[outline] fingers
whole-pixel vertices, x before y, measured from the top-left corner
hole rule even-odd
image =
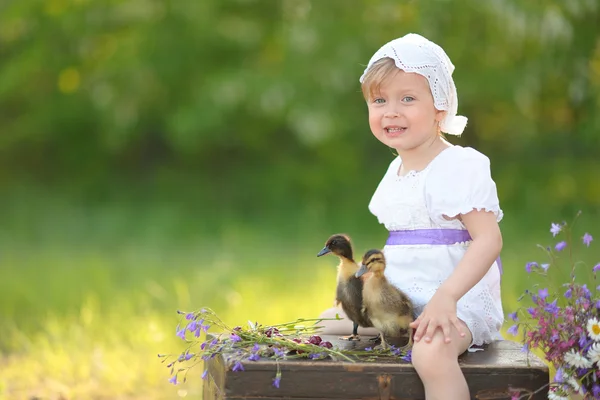
[[[441,325],[442,330],[444,337],[445,344],[446,343],[450,343],[451,341],[450,331],[451,332],[450,326],[451,328],[450,321],[449,321],[442,324]]]
[[[455,327],[460,337],[465,337],[464,327],[458,318],[442,318],[441,321],[434,318],[424,317],[420,317],[411,324],[410,327],[416,328],[413,340],[418,341],[422,338],[428,343],[430,343],[435,333],[436,329],[440,328],[442,331],[445,343],[450,343],[452,340],[452,328]],[[418,322],[418,325],[412,325]]]
[[[409,327],[415,329],[418,327],[422,319],[422,315],[419,316],[419,317],[409,324]]]
[[[424,340],[429,343],[431,341],[436,329],[441,325],[436,322],[434,319],[430,320],[425,334]]]
[[[461,337],[465,337],[466,336],[466,332],[464,332],[464,326],[458,318],[454,318],[453,320],[452,318],[452,323],[456,329],[458,333]]]
[[[421,338],[425,332],[428,327],[429,321],[428,319],[424,319],[419,322],[419,323],[414,335],[414,340],[418,342]]]

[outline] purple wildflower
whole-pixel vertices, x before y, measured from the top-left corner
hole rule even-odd
[[[209,330],[210,326],[209,324],[205,324],[207,325],[202,325],[202,330],[203,328],[204,332],[207,332]]]
[[[236,361],[232,369],[233,372],[244,371],[244,368],[241,362],[237,361]]]
[[[595,383],[592,387],[592,392],[594,396],[594,398],[600,398],[600,385],[597,383]]]
[[[588,247],[593,239],[593,238],[590,234],[586,232],[582,238],[583,243]]]
[[[184,359],[187,361],[191,359],[194,355],[193,353],[186,353]]]
[[[554,237],[561,231],[562,227],[560,224],[555,223],[551,223],[551,227],[550,232],[552,233]]]
[[[561,383],[565,380],[564,379],[563,369],[559,367],[559,368],[556,369],[555,377],[554,378],[554,382]]]
[[[547,264],[541,264],[540,267],[545,271],[543,272],[547,272],[549,268],[550,265],[546,263]]]
[[[581,288],[583,293],[583,297],[587,298],[585,299],[590,299],[591,297],[591,293],[589,289],[587,288],[587,284],[583,284]]]
[[[510,335],[516,336],[518,333],[518,325],[514,324],[516,325],[512,325],[507,331],[507,333],[512,334]]]
[[[513,312],[508,315],[508,317],[514,321],[518,321],[517,312]]]
[[[172,385],[176,385],[178,384],[177,379],[177,375],[174,375],[173,377],[169,379],[169,383],[174,384]]]
[[[401,359],[405,361],[410,362],[412,361],[412,351],[413,350],[409,349],[406,354],[405,356],[401,357]]]
[[[531,273],[533,267],[537,267],[538,266],[537,262],[530,262],[526,264],[525,269],[527,273]]]
[[[188,329],[191,333],[192,332],[196,330],[197,322],[198,321],[193,320],[187,326],[187,331]]]
[[[273,380],[273,386],[277,388],[280,388],[281,377],[281,373],[277,373],[275,378]]]
[[[526,343],[522,346],[521,351],[524,352],[528,352],[529,350],[529,345]]]
[[[185,318],[187,319],[185,320],[191,320],[195,319],[194,314],[195,313],[188,313]]]
[[[260,360],[260,356],[258,354],[254,353],[252,354],[248,357],[249,362],[250,361],[256,361]]]
[[[543,300],[545,300],[548,296],[548,289],[546,288],[539,290],[539,297]]]
[[[233,333],[230,336],[230,340],[235,343],[238,342],[242,341],[242,339],[237,335]]]
[[[600,263],[599,263],[593,267],[593,272],[595,273],[599,271],[600,269]]]
[[[203,380],[207,378],[208,374],[208,370],[204,370],[204,371],[201,377]]]
[[[186,338],[185,336],[186,330],[185,328],[181,329],[179,329],[179,326],[178,326],[176,335],[182,339],[185,340]]]
[[[260,347],[256,342],[252,348],[252,351],[255,352],[259,351],[260,349]]]
[[[372,351],[372,347],[365,347],[365,349],[363,350],[368,351]]]
[[[279,357],[285,357],[285,353],[279,349],[275,347],[274,346],[273,350],[276,356]]]
[[[556,299],[551,303],[547,304],[544,309],[545,309],[545,311],[552,314],[556,316],[559,310],[559,307],[555,304],[557,303],[557,299]]]
[[[561,241],[555,245],[555,250],[560,252],[560,251],[564,250],[567,246],[567,243],[565,241]]]
[[[600,309],[600,298],[596,303],[596,308],[599,309]]]
[[[570,299],[572,296],[572,288],[568,288],[565,292],[564,297],[568,299]]]
[[[206,348],[207,344],[207,342],[203,342],[201,345],[201,350],[204,350]]]

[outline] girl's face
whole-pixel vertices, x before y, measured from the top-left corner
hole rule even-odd
[[[379,92],[368,99],[369,123],[371,130],[376,138],[389,147],[396,149],[400,153],[417,149],[437,138],[439,121],[443,118],[445,112],[435,109],[427,78],[415,73],[409,73],[399,70],[381,83]]]

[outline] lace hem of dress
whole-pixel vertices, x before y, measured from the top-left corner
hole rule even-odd
[[[464,206],[462,207],[457,207],[453,209],[449,212],[441,212],[441,214],[446,216],[449,218],[455,218],[461,214],[466,214],[474,210],[479,211],[493,212],[496,216],[497,223],[503,219],[503,211],[499,207],[495,206],[491,207],[485,206]]]
[[[463,321],[471,332],[472,338],[469,348],[473,346],[481,346],[492,342],[498,339],[499,332],[504,320],[503,315],[500,310],[496,308],[495,301],[488,288],[478,287],[474,291],[470,291],[457,303],[457,317]],[[422,313],[424,308],[435,292],[437,287],[441,285],[443,279],[434,280],[425,285],[415,280],[401,288],[414,302],[415,310],[417,316]]]

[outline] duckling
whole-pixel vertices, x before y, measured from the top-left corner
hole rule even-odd
[[[408,332],[409,342],[401,349],[406,350],[413,345],[413,329],[408,326],[413,321],[414,307],[409,297],[403,292],[388,281],[384,274],[386,263],[384,254],[379,250],[368,250],[363,257],[362,265],[356,274],[358,278],[368,272],[373,273],[364,281],[363,294],[363,312],[371,322],[373,326],[381,332],[381,349],[387,349],[386,338],[397,338],[403,336]]]
[[[341,234],[334,234],[327,241],[324,248],[317,255],[317,257],[332,253],[340,259],[338,266],[336,297],[336,306],[341,304],[342,309],[348,317],[353,323],[353,331],[352,335],[339,338],[343,340],[360,340],[358,333],[358,327],[372,327],[370,320],[364,316],[361,311],[363,307],[363,280],[355,275],[359,269],[359,267],[354,260],[352,246],[350,239],[347,235]]]

